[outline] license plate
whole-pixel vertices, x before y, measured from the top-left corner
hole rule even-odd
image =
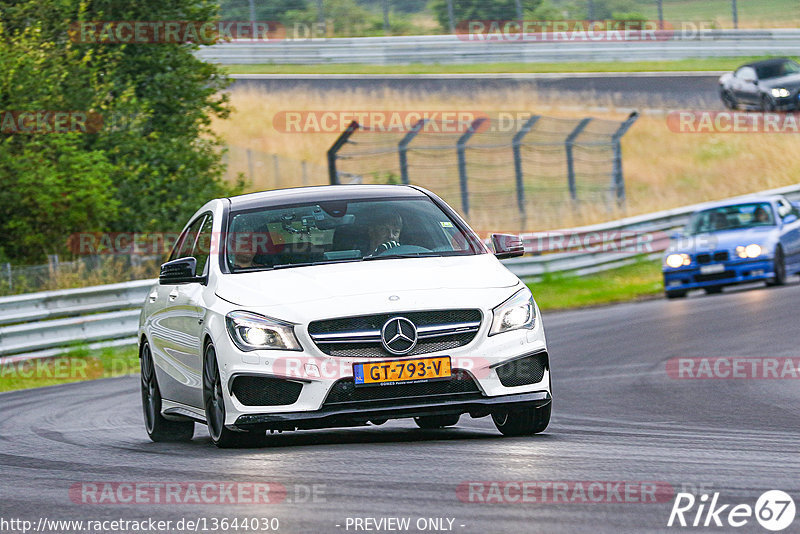
[[[440,380],[448,380],[451,376],[451,364],[449,356],[392,361],[361,363],[353,364],[355,386],[391,385],[401,383],[416,383]]]
[[[711,265],[701,266],[700,270],[701,274],[712,274],[724,272],[725,268],[724,264],[715,264]]]

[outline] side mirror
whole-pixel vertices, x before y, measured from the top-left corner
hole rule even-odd
[[[160,270],[159,281],[160,284],[179,284],[197,282],[202,281],[202,277],[195,276],[196,260],[194,257],[186,257],[173,260],[162,265]]]
[[[798,216],[793,213],[791,213],[787,215],[782,220],[783,224],[790,224],[798,220]]]
[[[676,230],[671,232],[670,232],[668,236],[670,240],[676,241],[681,239],[683,236],[683,232],[680,230]]]
[[[524,253],[524,247],[520,238],[517,236],[506,234],[492,234],[492,242],[495,252],[495,256],[499,259],[504,259],[522,256]]]

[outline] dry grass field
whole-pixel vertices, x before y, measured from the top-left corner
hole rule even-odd
[[[640,118],[622,140],[623,165],[627,191],[627,203],[622,211],[609,210],[602,206],[582,205],[577,211],[568,203],[558,206],[548,205],[531,211],[523,229],[519,221],[507,215],[513,199],[496,209],[473,210],[471,224],[478,230],[541,230],[585,224],[721,198],[797,183],[800,179],[800,136],[789,134],[702,134],[674,133],[668,129],[665,116],[645,115]],[[527,110],[552,117],[575,118],[591,116],[601,119],[623,120],[626,115],[611,108],[606,114],[555,107],[546,96],[520,91],[481,93],[465,96],[401,92],[397,91],[328,93],[300,91],[266,93],[255,89],[233,91],[231,99],[236,110],[228,120],[215,122],[214,127],[233,148],[228,158],[231,175],[240,172],[250,179],[249,190],[261,190],[327,182],[325,153],[336,138],[337,133],[282,133],[273,124],[273,119],[280,111],[327,110],[480,110],[488,113],[512,110]],[[509,184],[498,181],[497,188],[506,191]],[[586,106],[606,105],[595,101]],[[452,182],[457,183],[457,174],[452,174]],[[509,167],[503,174],[513,174]]]

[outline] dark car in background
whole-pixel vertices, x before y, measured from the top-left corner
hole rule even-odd
[[[725,74],[719,79],[721,100],[727,109],[754,109],[764,111],[792,111],[800,109],[800,64],[788,58],[776,58],[749,63],[740,67],[735,71]]]

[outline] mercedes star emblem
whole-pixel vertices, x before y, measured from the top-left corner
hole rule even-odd
[[[381,332],[381,339],[383,347],[390,353],[398,355],[407,354],[416,346],[418,339],[417,329],[413,322],[403,317],[395,317],[388,320],[383,326]]]

